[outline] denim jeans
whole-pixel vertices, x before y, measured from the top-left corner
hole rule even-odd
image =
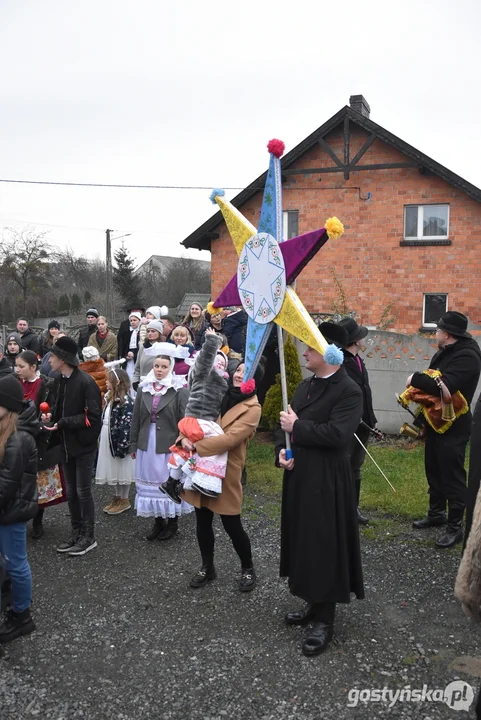
[[[31,572],[27,557],[26,544],[26,523],[17,523],[9,525],[0,525],[0,553],[5,556],[7,560],[6,565],[7,572],[12,584],[12,607],[15,612],[22,612],[30,607],[32,599],[32,581]]]
[[[92,492],[92,477],[93,467],[96,455],[96,449],[93,452],[74,458],[62,463],[66,483],[67,497],[71,519],[72,528],[75,533],[90,538],[94,538],[95,507]]]

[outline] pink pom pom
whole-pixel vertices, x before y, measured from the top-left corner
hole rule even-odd
[[[242,394],[246,394],[246,395],[251,393],[255,390],[256,386],[255,381],[254,379],[250,379],[245,382],[242,383],[240,388]]]
[[[279,158],[283,155],[285,148],[285,143],[278,139],[273,139],[269,141],[267,146],[269,153],[273,154],[275,157]]]

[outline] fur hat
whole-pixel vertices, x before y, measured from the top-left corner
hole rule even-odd
[[[51,353],[55,355],[68,364],[73,367],[78,367],[79,362],[77,357],[78,351],[77,343],[70,336],[63,336],[58,339],[51,349]]]
[[[154,320],[150,321],[146,327],[146,330],[153,329],[157,331],[162,335],[163,333],[163,325],[162,320],[161,322],[159,318]]]
[[[0,380],[0,406],[8,410],[18,413],[23,409],[24,403],[23,388],[18,378],[13,374],[4,376]]]
[[[99,317],[99,313],[97,309],[93,308],[89,308],[86,313],[86,317],[90,316],[94,316],[97,318]]]
[[[91,361],[99,359],[100,355],[99,356],[99,351],[93,346],[87,346],[83,348],[82,353],[83,359],[87,361]]]

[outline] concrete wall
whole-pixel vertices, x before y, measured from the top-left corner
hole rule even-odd
[[[360,354],[364,361],[368,370],[373,396],[373,403],[378,422],[378,426],[384,433],[397,434],[403,422],[410,422],[410,415],[400,407],[395,398],[395,393],[399,394],[404,390],[407,377],[415,371],[422,371],[428,367],[431,357],[438,348],[433,338],[415,334],[407,335],[385,331],[371,331],[364,341],[364,345]],[[304,369],[302,354],[304,347],[300,345],[299,350],[304,375],[309,376],[308,372]],[[473,402],[473,406],[481,390],[481,382],[478,386]],[[480,338],[476,338],[479,344]]]

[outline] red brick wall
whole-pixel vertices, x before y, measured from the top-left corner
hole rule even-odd
[[[335,271],[344,288],[350,308],[358,313],[358,321],[371,325],[377,325],[385,308],[392,302],[396,319],[391,328],[408,333],[417,331],[422,323],[423,292],[448,293],[449,308],[464,312],[474,323],[481,319],[478,288],[481,275],[481,205],[439,178],[420,174],[416,168],[352,172],[348,181],[344,180],[343,173],[323,174],[321,183],[318,175],[289,176],[283,187],[283,210],[299,210],[299,234],[322,226],[328,217],[335,215],[344,223],[345,233],[338,241],[330,240],[297,279],[297,291],[310,312],[332,312],[332,305],[337,299],[331,268]],[[404,204],[450,203],[449,237],[452,246],[400,247],[404,226]],[[212,296],[216,296],[236,270],[237,257],[227,229],[223,226],[220,230],[220,238],[212,242]],[[360,164],[387,163],[407,161],[406,156],[377,139],[361,159]],[[312,149],[292,165],[290,169],[334,166],[332,159],[319,146]],[[256,227],[263,194],[259,194],[240,209]],[[363,130],[353,127],[350,145],[352,159],[368,136]],[[340,128],[326,138],[338,157],[343,158],[343,136]],[[356,186],[361,188],[361,197],[371,193],[371,201],[360,200]]]

